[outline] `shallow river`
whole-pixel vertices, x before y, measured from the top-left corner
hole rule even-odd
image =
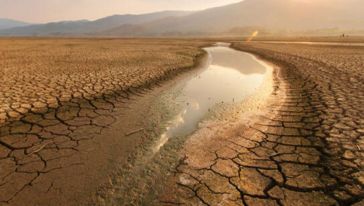
[[[128,166],[121,166],[120,170],[116,178],[118,182],[114,187],[110,197],[104,201],[113,203],[109,205],[130,205],[129,202],[139,201],[134,205],[154,205],[150,203],[155,201],[160,194],[163,194],[164,186],[167,182],[167,176],[172,174],[169,171],[177,165],[180,160],[179,153],[188,137],[194,132],[198,130],[199,123],[204,121],[205,118],[213,118],[214,111],[221,111],[217,108],[224,108],[234,107],[256,92],[272,69],[265,63],[255,58],[253,55],[229,48],[227,44],[217,44],[215,47],[204,48],[208,54],[207,61],[203,61],[200,67],[193,71],[193,75],[181,76],[179,83],[171,83],[169,88],[157,96],[154,102],[151,103],[150,113],[145,116],[153,116],[157,117],[155,123],[152,119],[149,127],[153,131],[148,137],[149,142],[142,146],[137,154],[129,159],[132,160]],[[155,128],[158,128],[154,134]]]
[[[267,70],[267,65],[250,54],[235,50],[223,45],[216,45],[218,46],[206,48],[208,55],[208,63],[202,71],[202,72],[171,90],[178,90],[177,94],[172,101],[178,105],[179,111],[177,115],[169,122],[164,132],[161,136],[154,149],[154,152],[158,152],[161,147],[172,137],[179,136],[185,136],[191,134],[198,127],[198,123],[215,107],[221,104],[242,102],[248,96],[254,93],[258,87],[262,84]]]

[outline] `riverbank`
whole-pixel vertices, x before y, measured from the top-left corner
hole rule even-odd
[[[182,204],[191,205],[197,205],[201,204],[212,205],[242,205],[239,192],[229,178],[236,177],[233,172],[239,172],[239,167],[234,165],[235,164],[232,159],[237,158],[240,153],[242,156],[245,151],[239,151],[243,145],[247,145],[254,146],[262,137],[250,128],[256,124],[264,124],[267,120],[264,116],[270,113],[272,108],[280,105],[282,100],[285,96],[285,91],[279,78],[280,68],[272,64],[263,61],[252,55],[254,59],[265,66],[268,70],[264,78],[263,82],[255,92],[241,102],[237,103],[233,106],[222,107],[215,111],[211,118],[201,123],[198,130],[191,135],[188,139],[180,153],[180,162],[173,171],[174,175],[170,177],[168,185],[153,205],[178,205]],[[248,138],[245,140],[240,138],[243,136]]]
[[[202,122],[215,121],[223,114],[229,113],[233,117],[237,117],[237,111],[242,111],[243,106],[247,110],[247,102],[244,106],[240,104],[247,101],[247,95],[261,91],[260,97],[264,96],[262,89],[256,90],[255,88],[265,82],[265,87],[261,86],[267,90],[271,89],[270,81],[271,68],[257,61],[251,55],[231,49],[225,46],[206,48],[208,59],[202,69],[194,70],[194,74],[184,79],[179,79],[176,84],[160,94],[156,101],[150,101],[152,115],[147,114],[149,122],[155,117],[161,116],[158,124],[154,124],[154,131],[150,130],[148,132],[151,145],[143,144],[144,152],[140,150],[129,170],[124,167],[116,174],[114,183],[106,190],[101,202],[106,205],[148,205],[157,200],[157,197],[165,192],[167,177],[172,175],[173,168],[177,166],[180,159],[179,154],[190,134],[194,134],[203,128]],[[250,97],[250,105],[260,103],[261,99]],[[219,82],[218,89],[213,85]],[[232,59],[237,61],[235,63],[230,61]],[[151,132],[156,135],[151,136]],[[159,129],[157,133],[155,128]]]
[[[363,50],[356,47],[338,46],[280,45],[275,44],[237,43],[232,47],[253,53],[261,58],[274,63],[281,68],[275,79],[275,90],[270,97],[279,101],[268,106],[266,113],[261,114],[256,122],[243,124],[238,128],[204,133],[201,137],[215,143],[202,144],[197,141],[186,146],[183,160],[175,171],[175,178],[171,180],[171,186],[160,200],[165,205],[199,205],[303,205],[363,205],[363,175],[362,130],[363,126],[362,115],[363,93],[362,80]],[[206,130],[214,131],[212,126]]]

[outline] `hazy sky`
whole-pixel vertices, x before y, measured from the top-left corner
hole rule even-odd
[[[0,0],[0,18],[7,18],[20,20],[35,23],[65,20],[88,19],[95,19],[113,14],[136,13],[141,13],[165,10],[197,10],[242,1],[240,0]]]

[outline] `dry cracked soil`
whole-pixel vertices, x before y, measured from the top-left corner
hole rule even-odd
[[[204,137],[203,144],[187,142],[181,153],[181,159],[162,195],[152,204],[161,205],[364,205],[364,152],[364,79],[362,74],[364,66],[364,47],[247,43],[233,43],[234,48],[252,53],[277,66],[273,74],[274,89],[269,102],[264,109],[264,113],[255,115],[249,124],[239,124],[231,128],[227,127]],[[103,141],[108,142],[106,137],[94,139],[98,135],[111,128],[118,118],[118,111],[122,111],[132,95],[141,95],[155,84],[193,66],[196,58],[202,54],[200,48],[207,42],[185,40],[52,39],[0,39],[0,48],[0,205],[76,205],[81,203],[85,187],[96,182],[86,183],[96,169],[105,170],[102,163],[91,169],[100,151],[89,149]],[[92,152],[94,156],[84,156]]]
[[[116,146],[120,141],[120,133],[125,131],[115,131],[106,135],[100,135],[117,121],[121,122],[115,127],[126,127],[134,115],[129,113],[129,117],[118,119],[129,105],[125,103],[135,96],[140,96],[158,83],[180,72],[192,68],[197,57],[203,53],[199,47],[206,43],[199,41],[167,40],[97,39],[19,39],[0,39],[0,205],[79,205],[84,199],[88,200],[89,190],[97,190],[92,186],[99,184],[98,180],[108,175],[107,163],[116,156],[122,155],[107,156],[109,150],[122,150]],[[144,112],[137,108],[135,113]],[[108,145],[102,149],[102,143]],[[133,147],[125,142],[126,147]],[[130,131],[137,128],[129,128]]]

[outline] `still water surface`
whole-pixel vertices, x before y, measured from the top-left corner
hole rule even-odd
[[[157,153],[163,145],[171,138],[177,136],[185,136],[191,134],[198,126],[198,124],[207,114],[211,110],[219,104],[230,103],[235,103],[242,102],[248,96],[254,93],[263,82],[268,66],[250,54],[235,50],[223,45],[219,45],[214,47],[205,48],[208,54],[208,63],[202,72],[181,85],[177,85],[179,91],[173,100],[178,106],[179,110],[178,114],[169,122],[164,132],[153,149]]]

